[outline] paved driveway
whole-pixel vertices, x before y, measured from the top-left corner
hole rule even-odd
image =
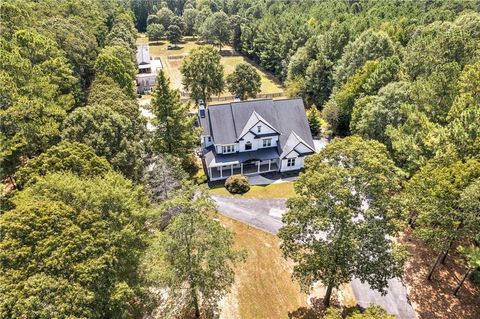
[[[212,195],[218,207],[219,212],[227,216],[245,223],[271,233],[275,235],[283,225],[281,218],[286,209],[285,203],[285,199],[246,199],[226,196]],[[381,306],[390,313],[395,315],[401,319],[411,319],[416,318],[415,313],[407,298],[406,287],[397,279],[393,279],[389,280],[389,286],[387,290],[387,295],[383,296],[377,291],[370,288],[367,283],[362,283],[357,279],[351,280],[351,286],[359,305],[365,307],[371,304],[376,304]]]

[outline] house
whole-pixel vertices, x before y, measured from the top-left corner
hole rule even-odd
[[[266,99],[243,101],[237,101],[225,104],[212,105],[207,108],[200,102],[198,113],[198,120],[203,132],[201,136],[201,142],[204,166],[208,177],[212,181],[225,179],[234,174],[252,175],[269,172],[277,172],[294,171],[303,168],[305,156],[315,153],[315,148],[307,119],[303,102],[300,98],[278,100]]]
[[[158,71],[158,70],[162,68],[162,62],[158,59],[151,59],[149,52],[149,48],[148,44],[137,45],[136,60],[138,69],[138,73],[136,77],[137,83],[137,94],[146,94],[150,92],[154,88]]]

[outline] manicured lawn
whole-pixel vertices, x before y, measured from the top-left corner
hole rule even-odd
[[[161,41],[149,42],[147,37],[143,34],[139,34],[137,38],[137,44],[145,44],[149,43],[150,55],[155,58],[160,58],[165,72],[170,79],[172,88],[182,90],[182,77],[180,72],[180,68],[182,64],[183,58],[171,58],[174,56],[186,55],[193,49],[203,45],[203,44],[197,41],[190,39],[189,40],[177,45],[179,49],[167,50],[167,46],[171,44],[167,41]],[[261,90],[260,94],[274,94],[283,93],[284,89],[280,82],[271,75],[263,71],[256,65],[244,57],[240,56],[222,56],[221,62],[225,69],[225,75],[232,73],[237,65],[241,63],[249,63],[258,69],[257,70],[261,77]],[[220,97],[228,97],[232,95],[228,92],[225,92],[220,95]],[[222,49],[228,50],[232,48],[227,46]]]
[[[224,216],[220,216],[221,223],[234,232],[235,245],[236,249],[245,249],[248,254],[245,262],[237,265],[235,269],[235,283],[231,293],[227,297],[222,304],[222,318],[256,318],[269,319],[288,318],[288,313],[296,310],[300,307],[306,307],[307,295],[301,292],[298,283],[293,281],[291,277],[291,266],[282,256],[279,246],[280,242],[277,237]]]
[[[295,194],[292,182],[284,182],[282,183],[273,184],[262,186],[264,185],[253,185],[250,190],[246,193],[241,195],[233,195],[228,192],[223,186],[218,186],[209,190],[213,194],[235,196],[245,198],[287,198],[291,197]]]

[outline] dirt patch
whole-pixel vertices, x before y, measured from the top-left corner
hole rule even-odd
[[[466,281],[464,287],[462,287],[457,298],[452,294],[459,280],[465,274],[466,268],[462,264],[458,255],[454,253],[447,258],[445,265],[440,265],[434,273],[434,278],[431,282],[426,279],[431,266],[435,262],[436,254],[419,240],[412,237],[409,230],[401,240],[407,247],[412,256],[407,264],[404,281],[406,285],[410,299],[419,319],[438,319],[443,318],[448,319],[452,318],[471,319],[476,319],[480,318],[480,291],[479,287],[475,286],[470,282]]]

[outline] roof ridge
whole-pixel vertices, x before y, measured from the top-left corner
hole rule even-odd
[[[238,136],[236,128],[235,117],[233,113],[232,103],[229,103],[230,107],[231,114],[232,118],[233,126],[235,134],[236,139],[238,139]]]

